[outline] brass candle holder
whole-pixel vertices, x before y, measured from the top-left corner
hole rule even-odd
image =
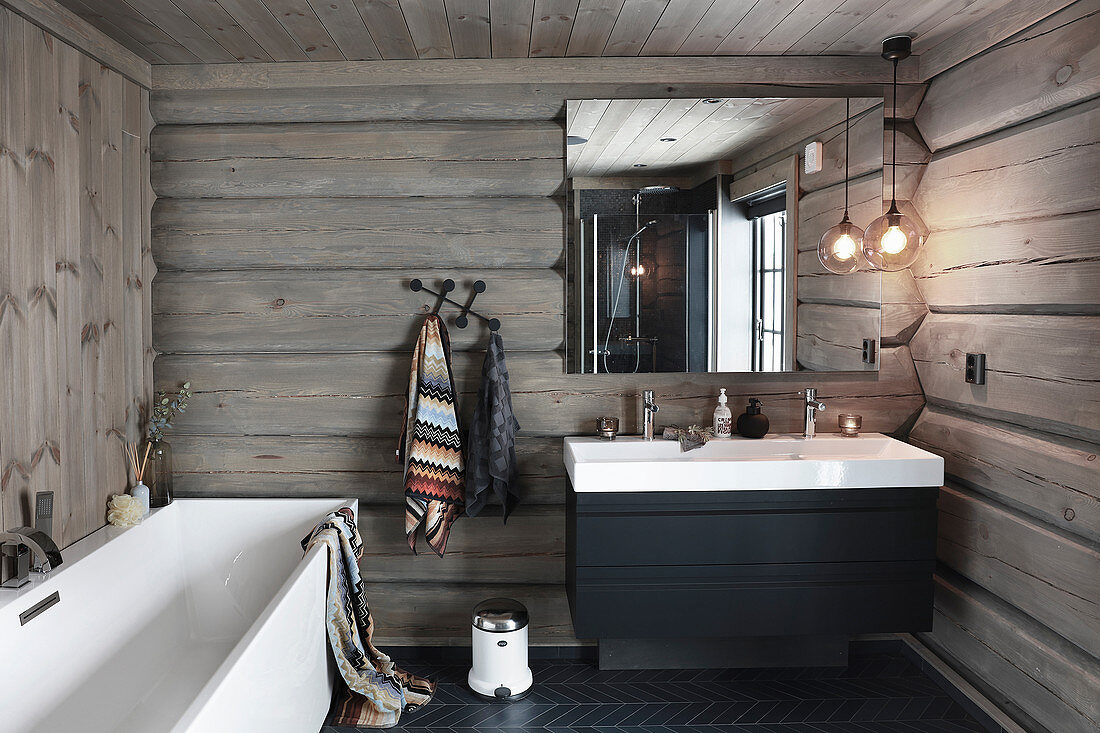
[[[848,437],[858,437],[862,424],[862,416],[854,414],[840,414],[838,417],[838,425],[841,435]]]

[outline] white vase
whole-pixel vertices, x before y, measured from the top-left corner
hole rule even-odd
[[[139,481],[136,485],[133,486],[130,492],[133,497],[139,500],[142,506],[143,516],[149,515],[150,509],[150,491],[148,487]]]

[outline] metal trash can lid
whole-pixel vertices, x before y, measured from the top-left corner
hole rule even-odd
[[[492,598],[478,604],[475,608],[472,615],[472,623],[475,628],[490,632],[506,632],[519,630],[527,626],[529,622],[528,612],[525,606],[516,600],[505,598]]]

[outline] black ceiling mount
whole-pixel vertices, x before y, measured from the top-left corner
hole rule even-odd
[[[885,39],[882,43],[882,58],[889,60],[901,60],[907,58],[911,55],[912,45],[912,37],[905,35],[897,35]]]

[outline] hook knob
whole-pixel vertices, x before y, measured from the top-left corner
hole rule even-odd
[[[421,280],[417,278],[413,278],[409,284],[410,290],[414,292],[418,292],[422,289],[423,285]]]
[[[501,323],[499,319],[495,318],[491,318],[488,325],[490,330],[494,332],[500,330]]]
[[[454,280],[450,279],[446,279],[443,283],[443,289],[444,293],[448,293],[454,290],[456,286]]]
[[[465,314],[463,314],[458,316],[455,320],[455,325],[459,328],[465,328],[469,325],[469,320]]]
[[[485,292],[486,288],[485,282],[481,280],[476,280],[473,285],[473,288],[476,293],[481,293]]]

